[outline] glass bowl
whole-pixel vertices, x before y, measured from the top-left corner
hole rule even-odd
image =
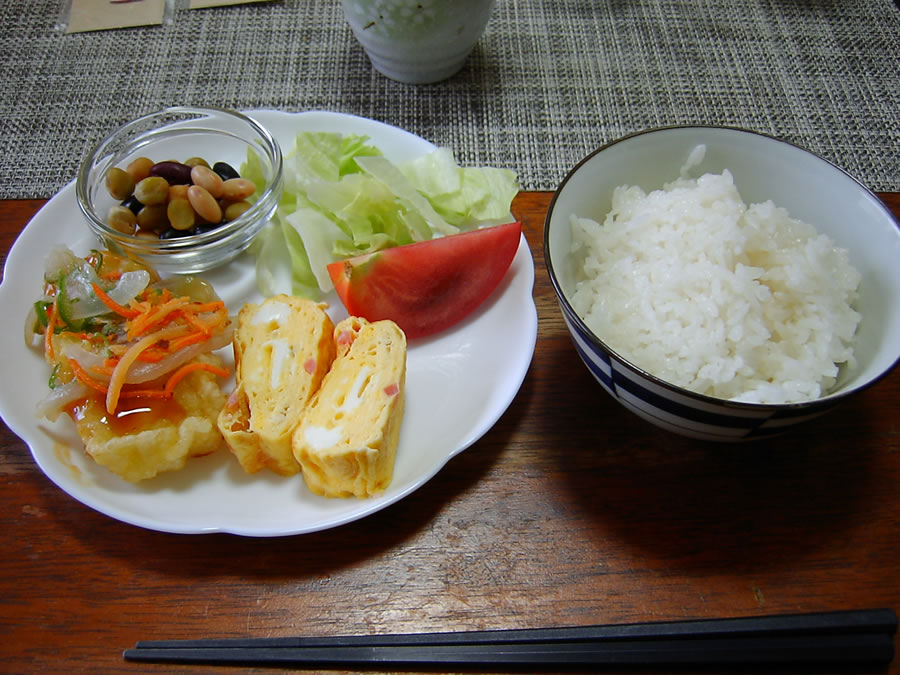
[[[245,250],[273,215],[282,194],[282,152],[277,142],[265,128],[250,117],[235,111],[213,108],[171,107],[139,118],[117,129],[97,144],[83,161],[76,180],[76,196],[79,207],[90,228],[104,246],[118,253],[138,258],[161,272],[188,274],[202,272],[226,263]],[[255,169],[246,176],[256,184],[256,192],[248,199],[252,204],[249,209],[234,219],[200,233],[164,238],[123,233],[106,223],[111,208],[123,202],[110,195],[105,183],[107,172],[114,167],[124,168],[133,160],[143,155],[156,162],[172,160],[183,162],[193,157],[201,157],[211,165],[224,161],[240,173],[242,165],[250,165]]]

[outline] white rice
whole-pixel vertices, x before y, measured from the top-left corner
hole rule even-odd
[[[835,246],[832,240],[769,201],[748,206],[743,202],[728,170],[719,175],[707,174],[697,179],[681,178],[649,194],[635,186],[619,186],[614,192],[611,211],[603,224],[573,215],[573,251],[580,275],[571,301],[576,311],[596,335],[633,364],[666,381],[702,394],[725,399],[767,403],[797,402],[821,397],[834,385],[840,364],[852,364],[854,335],[861,316],[852,307],[861,275],[850,265],[846,251]]]

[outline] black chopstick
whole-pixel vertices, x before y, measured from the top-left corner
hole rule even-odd
[[[877,609],[754,617],[558,628],[349,636],[141,641],[123,653],[125,660],[192,663],[356,665],[400,665],[404,664],[475,665],[506,664],[531,665],[614,665],[808,663],[887,663],[893,658],[897,616],[892,609]]]

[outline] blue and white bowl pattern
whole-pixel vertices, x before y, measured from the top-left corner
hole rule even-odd
[[[817,405],[752,405],[724,401],[674,388],[635,367],[608,350],[603,348],[566,303],[560,303],[563,316],[578,355],[601,386],[623,406],[653,424],[681,435],[704,440],[733,442],[758,439],[781,434],[790,426],[819,416],[835,405],[834,401],[823,400]]]

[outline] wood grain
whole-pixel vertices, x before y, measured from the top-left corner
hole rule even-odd
[[[324,532],[288,538],[243,538],[227,535],[187,536],[158,533],[123,524],[84,507],[50,483],[33,462],[26,446],[4,426],[0,432],[0,566],[0,664],[10,672],[163,672],[162,667],[123,663],[120,651],[140,639],[376,633],[572,625],[888,606],[900,609],[900,432],[896,410],[900,399],[900,370],[802,431],[760,444],[726,446],[689,440],[660,431],[619,407],[593,382],[571,348],[543,263],[542,232],[550,193],[521,193],[513,205],[535,257],[539,336],[533,361],[520,393],[493,429],[410,497],[364,520]],[[0,201],[0,242],[4,258],[15,237],[43,201]],[[880,195],[899,214],[900,194]],[[896,660],[885,672],[900,673]],[[18,331],[19,317],[6,317]]]

